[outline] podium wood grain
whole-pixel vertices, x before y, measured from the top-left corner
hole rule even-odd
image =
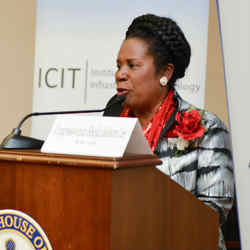
[[[0,209],[13,209],[20,210],[34,218],[43,228],[55,250],[73,249],[90,250],[189,250],[209,250],[217,248],[218,240],[218,218],[217,214],[191,194],[153,167],[161,162],[154,156],[127,156],[121,159],[115,158],[87,157],[64,155],[46,154],[35,151],[0,151],[0,171],[1,175],[0,184],[2,196],[0,200]]]

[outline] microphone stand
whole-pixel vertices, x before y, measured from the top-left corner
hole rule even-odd
[[[67,111],[45,112],[37,112],[31,113],[25,116],[20,122],[17,127],[13,129],[11,133],[3,140],[0,146],[0,149],[40,149],[45,141],[34,138],[21,135],[21,127],[24,122],[25,121],[29,118],[33,116],[52,115],[74,114],[81,113],[89,113],[102,112],[108,109],[113,105],[118,103],[122,103],[125,99],[126,97],[125,95],[121,95],[116,97],[114,102],[102,109],[90,110],[83,110]]]

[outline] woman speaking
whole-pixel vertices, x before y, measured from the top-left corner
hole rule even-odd
[[[174,88],[176,80],[183,77],[190,61],[191,51],[190,46],[179,26],[169,18],[147,14],[135,18],[129,27],[117,57],[117,70],[116,75],[117,95],[126,95],[125,100],[122,105],[118,104],[112,106],[103,114],[108,116],[137,117],[141,125],[144,134],[153,152],[162,160],[162,165],[156,167],[186,189],[190,191],[206,204],[216,210],[220,216],[220,225],[224,224],[228,212],[232,207],[234,192],[233,172],[228,131],[222,122],[215,115],[195,107],[182,99]],[[219,249],[225,249],[223,237],[220,229]],[[116,98],[114,97],[109,101],[109,105]]]

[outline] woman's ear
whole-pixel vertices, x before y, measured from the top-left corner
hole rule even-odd
[[[160,75],[160,80],[159,78],[160,84],[162,87],[166,87],[171,79],[174,71],[174,65],[172,64],[167,64],[169,65],[165,66]]]
[[[167,77],[169,81],[171,79],[174,72],[174,65],[170,63],[164,68],[163,73],[163,75]]]

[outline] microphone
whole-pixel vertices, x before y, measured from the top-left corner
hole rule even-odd
[[[115,104],[122,103],[126,100],[126,95],[119,95],[121,96],[116,96],[116,97],[113,102],[108,105],[104,108],[103,109],[83,110],[66,111],[46,112],[37,112],[31,113],[25,116],[19,123],[17,127],[13,129],[11,133],[3,140],[0,146],[0,149],[40,149],[45,141],[34,138],[21,135],[21,127],[24,122],[30,117],[35,116],[49,115],[70,114],[85,113],[89,113],[102,112],[109,109],[109,108]]]

